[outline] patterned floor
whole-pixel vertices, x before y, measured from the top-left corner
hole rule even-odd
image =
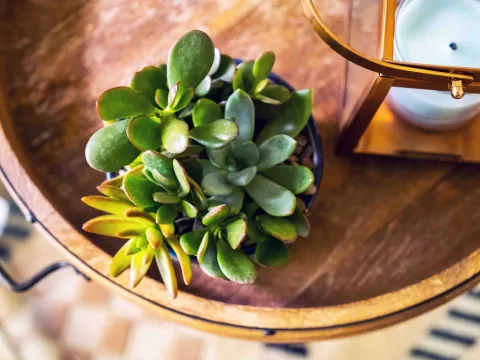
[[[183,360],[289,360],[299,359],[344,360],[399,360],[403,359],[430,360],[480,360],[480,347],[477,340],[480,336],[480,288],[457,299],[453,302],[425,315],[388,329],[350,338],[283,347],[225,338],[182,327],[155,317],[92,282],[86,282],[67,268],[52,276],[33,290],[18,296],[0,286],[0,360],[20,359],[25,360],[53,360],[57,359],[78,360],[148,360],[152,359]],[[6,201],[0,200],[0,239],[0,260],[18,279],[27,277],[45,265],[62,258]],[[9,212],[8,221],[4,220]]]

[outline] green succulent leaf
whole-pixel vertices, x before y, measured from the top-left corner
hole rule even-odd
[[[227,174],[227,179],[233,184],[237,186],[242,186],[242,187],[247,185],[252,181],[256,174],[257,170],[256,166],[252,166],[236,172],[231,172]]]
[[[237,68],[232,80],[232,86],[234,91],[240,90],[244,90],[245,89],[245,85],[243,79],[242,69],[239,69]]]
[[[235,249],[239,248],[241,243],[245,240],[247,233],[247,221],[241,218],[230,223],[225,226],[226,234],[226,239],[231,248]]]
[[[122,189],[116,186],[106,184],[102,184],[98,186],[97,185],[97,190],[104,195],[108,196],[108,197],[123,201],[129,203],[133,205],[126,195]]]
[[[176,205],[172,204],[165,204],[161,206],[158,208],[155,219],[157,224],[169,224],[173,223],[178,214],[178,210]]]
[[[135,207],[130,202],[126,202],[122,200],[101,196],[86,196],[81,199],[84,203],[91,207],[101,211],[116,215],[122,216],[126,211]]]
[[[165,204],[175,204],[179,202],[180,202],[180,198],[176,194],[163,192],[156,192],[152,194],[153,200],[158,203]]]
[[[236,65],[232,58],[226,55],[221,54],[221,58],[220,63],[218,69],[212,76],[213,79],[216,79],[230,83],[232,83],[235,73],[236,69]]]
[[[273,120],[268,122],[264,127],[257,138],[256,142],[258,146],[275,135],[284,134],[294,138],[299,134],[306,125],[312,112],[312,105],[313,99],[311,90],[307,89],[293,92],[290,98],[282,107],[280,114]]]
[[[242,212],[246,215],[248,219],[252,219],[255,215],[258,209],[259,209],[259,205],[257,203],[253,202],[248,202],[244,204],[242,208]]]
[[[177,98],[175,102],[172,106],[169,106],[170,109],[175,112],[179,111],[183,109],[190,103],[193,98],[195,94],[195,89],[193,88],[189,88],[183,92],[179,97],[177,93]]]
[[[108,270],[109,275],[113,277],[117,277],[130,267],[132,255],[127,255],[127,251],[132,245],[135,241],[135,239],[131,239],[125,243],[115,255],[112,260],[109,266],[109,272]]]
[[[294,215],[292,215],[286,218],[295,226],[297,232],[299,236],[304,237],[308,237],[310,233],[310,229],[311,229],[309,221],[304,212],[297,208],[293,214]]]
[[[129,86],[137,91],[141,94],[147,99],[155,106],[156,105],[155,96],[157,89],[167,89],[166,68],[165,66],[159,67],[153,66],[149,66],[144,68],[140,71],[135,73],[130,82]]]
[[[189,181],[191,185],[191,192],[194,203],[195,204],[197,208],[204,209],[207,207],[207,200],[205,195],[199,184],[191,178],[189,176]]]
[[[131,120],[127,128],[127,135],[130,141],[137,149],[141,151],[154,150],[161,146],[161,126],[159,122],[149,117],[145,116],[137,116]]]
[[[244,190],[240,188],[235,187],[230,194],[221,196],[219,195],[210,197],[208,200],[208,207],[211,208],[215,207],[219,205],[225,204],[231,207],[232,214],[235,214],[241,211],[243,205],[244,195]]]
[[[174,251],[180,265],[184,282],[187,285],[189,285],[191,281],[192,275],[191,261],[189,256],[185,253],[180,245],[179,240],[177,236],[166,238],[169,245]]]
[[[168,251],[166,244],[163,244],[159,249],[155,251],[155,257],[157,265],[163,281],[168,291],[172,298],[176,298],[178,291],[178,287],[177,280],[174,269],[173,264]]]
[[[196,96],[201,97],[206,96],[209,92],[212,86],[212,80],[210,76],[206,76],[195,89],[194,93],[195,93]]]
[[[255,85],[254,93],[256,94],[260,93],[263,89],[265,89],[269,83],[269,81],[268,79],[264,79],[257,83],[256,87]]]
[[[251,284],[255,282],[257,274],[254,264],[246,254],[241,249],[233,250],[224,240],[220,239],[217,242],[217,256],[218,264],[223,274],[231,281],[242,284]]]
[[[255,122],[255,114],[253,101],[245,91],[241,90],[237,90],[231,95],[230,95],[225,106],[225,117],[228,119],[233,119],[238,126],[239,130],[238,136],[235,140],[233,144],[238,145],[248,141],[252,141],[254,132]]]
[[[305,166],[291,165],[279,165],[281,166],[276,166],[265,171],[261,172],[262,175],[294,193],[295,194],[300,194],[304,192],[313,184],[314,180],[314,176],[311,170]]]
[[[275,99],[270,98],[261,94],[256,94],[255,97],[258,100],[264,103],[271,105],[278,106],[276,105],[281,105],[281,102]]]
[[[264,53],[254,62],[252,71],[256,81],[259,81],[267,77],[272,70],[273,66],[275,62],[275,54],[270,51]]]
[[[137,286],[146,274],[151,264],[152,258],[150,258],[151,251],[152,251],[150,247],[146,247],[131,257],[130,281],[130,285],[133,289]]]
[[[180,163],[177,159],[173,159],[173,168],[178,182],[180,186],[180,188],[185,195],[189,193],[190,191],[190,184],[187,173]]]
[[[215,102],[209,99],[204,98],[198,100],[195,104],[193,109],[192,116],[193,123],[195,127],[205,124],[211,123],[223,117],[223,112],[220,106]]]
[[[252,141],[247,141],[232,148],[232,153],[235,159],[239,161],[243,164],[247,166],[252,166],[258,163],[259,157],[259,152],[257,146]]]
[[[257,217],[257,222],[260,227],[262,231],[271,236],[286,243],[291,243],[295,241],[298,235],[295,227],[292,222],[285,218],[280,218],[264,214]]]
[[[223,147],[232,141],[238,136],[239,132],[239,128],[235,122],[228,120],[224,119],[220,119],[210,123],[201,125],[194,128],[190,130],[190,137],[195,140],[202,145],[208,148],[217,149]]]
[[[257,164],[258,171],[268,169],[287,160],[288,158],[293,152],[296,146],[296,141],[292,138],[286,135],[275,135],[263,143],[259,147],[259,160]]]
[[[255,254],[255,258],[258,263],[264,266],[269,267],[279,267],[285,265],[289,260],[290,255],[287,246],[281,241],[271,238],[266,238],[265,240],[257,244]]]
[[[133,218],[139,222],[140,222],[146,226],[150,226],[154,224],[155,224],[155,222],[153,216],[146,212],[138,208],[130,208],[125,211],[124,216],[128,218]]]
[[[149,245],[155,249],[157,249],[162,245],[163,241],[163,236],[160,230],[155,227],[150,227],[146,229],[145,234]]]
[[[168,152],[173,154],[177,154],[181,153],[185,151],[188,145],[188,139],[189,133],[188,124],[184,121],[174,118],[164,118],[161,123],[162,129],[162,134],[161,139],[163,145]]]
[[[106,91],[99,98],[97,102],[97,111],[101,119],[105,121],[118,120],[118,119],[134,117],[140,115],[152,115],[159,111],[158,109],[153,106],[147,98],[137,91],[129,87],[117,87]]]
[[[197,254],[197,259],[199,263],[202,270],[208,275],[215,278],[223,279],[227,279],[223,273],[219,265],[217,258],[217,250],[214,239],[209,240],[209,233],[207,232],[204,236],[201,245]]]
[[[201,31],[197,30],[192,30],[184,35],[176,41],[170,51],[168,59],[167,75],[169,88],[179,81],[186,88],[192,87],[196,88],[207,75],[212,67],[214,60],[214,47],[212,42],[208,35]]]
[[[175,227],[174,223],[169,223],[171,224],[159,224],[160,229],[164,237],[167,238],[175,235]]]
[[[220,66],[221,62],[221,54],[219,49],[218,48],[214,48],[214,59],[212,65],[208,74],[210,76],[216,73],[218,70]]]
[[[173,161],[165,156],[157,152],[151,151],[147,151],[142,154],[142,160],[146,168],[151,171],[153,176],[154,170],[167,179],[176,186],[178,186],[178,182],[173,167]]]
[[[231,210],[230,206],[223,204],[212,209],[203,217],[202,222],[205,226],[208,226],[218,224],[224,220],[230,215],[231,215]]]
[[[194,157],[190,158],[187,158],[179,160],[182,166],[183,166],[190,178],[196,182],[201,182],[201,181],[203,174],[203,161],[198,158]]]
[[[194,105],[191,101],[178,115],[178,118],[183,119],[185,119],[191,116],[192,114],[193,109]]]
[[[187,216],[191,218],[195,218],[196,217],[198,213],[198,209],[195,206],[188,202],[184,200],[182,200],[181,203],[181,205],[184,211],[187,215]]]
[[[206,152],[211,163],[212,164],[216,167],[221,169],[226,168],[229,160],[229,156],[231,151],[231,149],[230,145],[228,145],[224,147],[219,149],[212,149],[206,148]],[[205,168],[204,166],[204,170],[205,172]]]
[[[154,181],[153,182],[160,185],[165,191],[170,192],[176,192],[178,188],[178,182],[175,180],[172,181],[171,179],[166,177],[161,174],[155,169],[151,172],[151,175]]]
[[[156,205],[152,195],[160,190],[158,186],[154,184],[147,179],[138,177],[132,174],[126,174],[123,181],[123,187],[126,194],[131,201],[138,207],[143,209],[151,207]]]
[[[203,178],[202,183],[202,187],[205,193],[209,195],[216,196],[221,196],[230,194],[233,190],[236,187],[230,183],[226,176],[223,172],[215,172],[207,175]]]
[[[121,233],[127,231],[132,232],[136,232],[145,228],[143,224],[133,219],[129,219],[122,216],[114,215],[103,215],[98,217],[97,217],[90,220],[85,223],[82,228],[84,231],[101,235],[109,236],[113,237],[126,238],[131,237],[127,235],[123,236]]]
[[[169,90],[165,89],[157,89],[155,93],[155,101],[158,106],[162,109],[166,109],[168,106],[168,102]]]
[[[250,196],[264,211],[273,216],[281,217],[290,215],[294,212],[296,205],[296,199],[293,193],[268,179],[258,174],[254,178],[245,188],[245,189]]]
[[[255,83],[255,78],[253,74],[254,61],[245,61],[247,62],[242,62],[238,67],[237,71],[241,71],[241,73],[243,81],[243,88],[246,92],[250,92],[252,90]]]
[[[89,165],[94,169],[105,172],[115,172],[134,161],[140,153],[138,149],[131,143],[127,136],[126,131],[130,121],[120,121],[106,127],[100,129],[92,135],[86,146],[85,153],[86,159]]]
[[[267,239],[267,235],[260,230],[258,226],[257,221],[253,219],[249,219],[248,221],[247,234],[249,239],[248,242],[251,243],[259,243],[266,240]]]
[[[188,145],[185,151],[179,154],[173,154],[163,150],[162,155],[163,155],[171,159],[175,158],[178,159],[182,159],[190,157],[192,155],[194,155],[202,153],[204,149],[203,146],[199,145]]]
[[[188,254],[188,255],[197,256],[198,250],[204,236],[208,229],[201,229],[192,232],[183,234],[180,238],[180,244],[184,252]]]
[[[290,99],[291,95],[289,89],[281,85],[275,84],[270,84],[262,90],[261,91],[261,95],[262,95],[270,99],[276,100],[277,102],[282,104],[286,102]]]

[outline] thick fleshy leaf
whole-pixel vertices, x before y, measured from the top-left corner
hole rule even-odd
[[[181,153],[185,151],[188,145],[188,139],[189,133],[188,124],[184,121],[173,118],[162,119],[162,134],[161,139],[163,145],[167,151],[173,154]]]
[[[218,69],[212,76],[212,78],[230,83],[232,83],[233,77],[235,73],[236,69],[236,67],[235,63],[231,57],[222,54],[221,57],[220,64]]]
[[[83,230],[88,232],[107,236],[124,238],[128,238],[130,236],[118,236],[119,233],[127,230],[130,231],[137,231],[146,227],[144,225],[135,220],[126,218],[122,216],[114,215],[104,215],[92,219],[86,222],[82,227]]]
[[[153,217],[148,213],[138,208],[130,208],[125,211],[124,215],[126,218],[130,218],[135,220],[145,225],[146,226],[151,226],[155,224],[155,221]]]
[[[177,186],[178,184],[176,176],[173,167],[173,161],[165,156],[157,152],[151,151],[147,151],[142,154],[142,160],[146,168],[147,168],[151,171],[153,176],[153,171],[156,170],[164,177]]]
[[[190,191],[190,184],[187,173],[180,163],[177,159],[173,159],[173,166],[176,177],[179,184],[180,188],[184,194],[188,194]]]
[[[263,241],[265,241],[268,236],[260,230],[258,226],[257,221],[253,219],[249,219],[248,222],[247,232],[248,236],[248,243],[259,243]]]
[[[152,115],[159,111],[158,109],[153,106],[147,98],[137,91],[129,87],[117,87],[106,91],[100,96],[97,102],[97,111],[101,119],[106,121],[134,117],[140,115]]]
[[[312,112],[312,105],[313,99],[311,90],[307,89],[308,90],[300,90],[292,93],[290,99],[283,105],[280,113],[274,120],[267,122],[257,138],[256,142],[258,146],[275,135],[284,134],[294,138],[298,135],[307,124],[309,118]]]
[[[205,193],[209,195],[215,196],[217,195],[221,196],[230,194],[233,190],[236,187],[230,183],[226,176],[223,172],[215,172],[207,175],[203,178],[202,183],[202,187]]]
[[[184,200],[182,200],[181,203],[183,210],[187,216],[191,218],[195,218],[196,217],[198,213],[198,209],[195,206],[188,202]]]
[[[209,92],[212,86],[212,80],[210,76],[206,76],[195,89],[195,94],[197,97],[201,97],[206,96]]]
[[[240,188],[235,187],[230,194],[222,196],[213,196],[208,199],[208,207],[211,208],[215,207],[219,205],[225,204],[230,206],[232,214],[238,213],[242,209],[244,196],[244,190]]]
[[[167,238],[175,235],[175,227],[174,223],[169,223],[171,224],[159,224],[160,229],[163,235],[163,236]]]
[[[274,166],[283,162],[292,154],[296,146],[296,141],[292,138],[286,135],[276,135],[266,141],[259,146],[259,160],[257,164],[258,171],[269,169]]]
[[[211,123],[216,120],[223,118],[223,112],[220,106],[215,102],[209,99],[204,98],[198,100],[195,104],[193,109],[192,116],[193,123],[195,127],[205,124]]]
[[[177,98],[175,102],[170,106],[170,109],[175,112],[179,111],[183,109],[190,103],[193,98],[195,94],[195,89],[193,88],[187,88],[183,93],[179,94],[177,94]]]
[[[257,94],[261,92],[262,90],[266,88],[269,83],[269,80],[267,79],[263,79],[255,86],[254,93]]]
[[[178,210],[176,205],[172,204],[165,204],[161,206],[160,206],[156,214],[156,223],[159,224],[169,224],[173,223],[178,214]]]
[[[128,246],[125,252],[126,255],[133,255],[141,251],[141,248],[137,246],[137,238],[135,237],[133,238],[127,242]],[[139,234],[138,236],[140,236]]]
[[[199,263],[202,270],[208,275],[215,278],[223,279],[227,279],[220,268],[217,258],[217,248],[214,241],[208,241],[208,232],[204,235],[204,241],[202,241],[203,248],[199,249],[200,257],[197,253],[197,259]]]
[[[178,182],[175,180],[171,180],[170,178],[166,178],[155,169],[151,173],[155,183],[156,183],[162,186],[164,190],[165,190],[169,192],[175,192],[178,188]]]
[[[295,194],[300,194],[304,192],[313,184],[314,180],[314,176],[311,170],[305,166],[291,165],[279,165],[281,166],[276,166],[262,172],[261,173],[262,175],[294,193]]]
[[[237,69],[232,79],[232,86],[234,91],[240,90],[244,90],[245,84],[244,86],[242,70],[237,68]]]
[[[178,115],[177,113],[177,117],[181,119],[185,119],[191,116],[193,111],[194,104],[190,102]]]
[[[204,259],[208,246],[210,242],[210,233],[208,232],[206,232],[203,236],[200,244],[197,251],[197,261],[200,263],[202,263]]]
[[[134,146],[141,151],[154,150],[161,146],[161,126],[159,122],[149,117],[145,116],[137,116],[131,120],[127,128],[127,135],[129,139]]]
[[[219,49],[218,48],[214,48],[214,59],[212,65],[208,74],[210,76],[214,74],[218,71],[219,68],[221,63],[221,53]]]
[[[281,102],[275,99],[270,98],[261,94],[256,94],[255,97],[258,100],[264,103],[276,106],[281,105]]]
[[[214,60],[214,47],[212,42],[208,35],[201,31],[197,30],[192,30],[184,35],[176,41],[170,51],[168,59],[167,75],[169,88],[179,81],[185,88],[196,87],[207,75],[211,68]]]
[[[273,216],[277,216],[281,217],[290,215],[294,212],[296,205],[296,199],[293,193],[268,179],[258,174],[255,177],[245,188],[247,192],[252,198],[264,211]]]
[[[191,185],[191,192],[194,203],[198,209],[205,209],[207,206],[207,200],[205,195],[199,184],[196,182],[191,178],[189,178],[189,181]]]
[[[202,223],[206,226],[217,224],[218,224],[225,219],[230,215],[231,215],[231,210],[230,206],[223,204],[218,206],[217,206],[209,211],[202,219]]]
[[[311,227],[309,221],[304,212],[297,208],[293,214],[287,218],[295,227],[299,236],[303,237],[307,237],[309,236]]]
[[[222,239],[217,240],[217,258],[219,266],[223,274],[231,281],[242,284],[251,284],[255,282],[257,274],[254,264],[248,256],[240,249],[234,250]]]
[[[239,133],[239,129],[236,123],[230,120],[221,119],[213,122],[198,126],[190,130],[190,137],[202,145],[208,148],[217,149],[223,147],[235,139]]]
[[[241,218],[230,223],[225,226],[226,234],[226,239],[229,245],[234,249],[239,248],[241,243],[245,240],[247,233],[247,221]]]
[[[107,185],[114,186],[119,188],[122,186],[123,180],[125,173],[122,173],[110,179],[105,180],[100,184],[103,185]],[[140,171],[141,173],[141,168]]]
[[[158,192],[160,188],[145,178],[141,178],[131,174],[127,174],[124,179],[123,183],[123,187],[126,194],[131,201],[138,207],[144,209],[156,205],[155,201],[153,199],[153,193]]]
[[[268,238],[263,241],[258,243],[256,247],[255,256],[256,261],[260,264],[267,267],[279,267],[285,265],[289,260],[289,251],[286,245],[281,241],[277,240],[273,238]]]
[[[173,154],[163,150],[162,155],[172,159],[174,158],[178,159],[182,159],[190,157],[191,155],[200,154],[205,149],[200,145],[188,145],[185,151],[179,154]]]
[[[179,100],[181,96],[181,89],[179,89],[179,83],[177,82],[169,89],[168,98],[168,108],[171,109],[174,107],[174,106]]]
[[[205,234],[207,231],[207,229],[202,229],[184,234],[180,237],[180,244],[184,252],[188,254],[188,255],[197,256],[198,250]]]
[[[160,230],[155,227],[151,227],[146,229],[145,234],[149,245],[155,249],[157,249],[162,245],[163,241],[163,236]]]
[[[149,66],[144,68],[140,71],[135,73],[130,82],[129,86],[139,92],[155,106],[156,105],[155,98],[155,94],[157,89],[167,89],[166,66],[159,67],[153,66]]]
[[[169,253],[166,244],[163,244],[159,249],[155,251],[155,257],[158,268],[163,281],[166,287],[172,298],[176,298],[178,291],[178,285],[172,261]]]
[[[254,105],[252,100],[246,92],[242,90],[236,90],[228,99],[225,108],[225,117],[228,119],[233,119],[238,126],[239,130],[238,136],[233,143],[237,145],[248,141],[252,141],[254,132],[255,122]]]
[[[246,215],[248,219],[253,219],[256,213],[259,208],[259,206],[256,202],[252,201],[252,202],[245,203],[242,208],[242,212]]]
[[[150,247],[146,247],[146,248],[140,251],[131,257],[130,282],[130,287],[135,288],[143,278],[146,274],[151,264],[152,259],[150,255],[150,251],[154,251]],[[145,260],[150,259],[150,262]]]
[[[118,215],[122,216],[127,210],[136,207],[129,202],[108,197],[100,196],[87,196],[80,199],[89,206],[98,210],[106,212],[111,214]]]
[[[86,146],[85,153],[86,159],[89,165],[94,169],[105,172],[116,172],[136,159],[140,153],[138,149],[131,143],[127,136],[126,131],[130,121],[120,121],[106,127],[100,129],[92,135]]]
[[[235,159],[239,161],[246,166],[252,166],[258,163],[259,157],[259,152],[257,146],[252,141],[247,141],[232,148],[232,153]]]
[[[178,160],[187,173],[189,177],[189,179],[191,179],[196,182],[201,182],[202,177],[203,173],[203,161],[198,158],[194,157],[190,158],[187,158]]]
[[[162,109],[166,109],[168,106],[168,100],[169,90],[165,89],[157,89],[155,95],[155,101],[158,106]]]
[[[252,71],[256,81],[259,81],[267,77],[272,70],[275,60],[275,54],[270,51],[262,54],[254,63]]]
[[[243,83],[243,88],[246,92],[250,92],[252,89],[255,83],[255,78],[253,74],[253,71],[254,61],[245,61],[247,62],[243,62],[238,66],[238,70],[240,70],[242,75]]]
[[[221,169],[226,168],[229,160],[229,156],[231,151],[230,144],[220,149],[212,149],[206,148],[206,152],[211,163],[216,167]]]
[[[270,84],[261,91],[261,95],[262,95],[268,98],[273,99],[283,104],[289,100],[291,96],[289,89],[281,85],[275,84]]]
[[[179,203],[180,199],[176,194],[163,192],[156,192],[152,194],[153,200],[158,203],[165,204],[174,204]]]
[[[240,186],[244,186],[248,185],[255,176],[256,174],[257,168],[254,166],[252,166],[236,172],[231,172],[227,174],[227,177],[230,182],[235,185]]]
[[[291,243],[295,241],[298,235],[295,227],[292,222],[285,218],[280,218],[264,214],[257,217],[257,222],[262,231],[271,236],[286,243]]]
[[[116,186],[104,184],[100,184],[102,185],[97,186],[97,190],[101,193],[111,198],[117,199],[129,203],[133,205],[121,188],[120,188]],[[123,179],[122,177],[122,181],[123,183]]]
[[[135,241],[135,239],[131,239],[125,243],[115,255],[112,260],[109,266],[108,274],[113,277],[117,277],[130,267],[131,261],[131,256],[127,255],[127,251]]]
[[[189,255],[185,253],[179,243],[178,236],[174,236],[166,239],[170,247],[172,248],[176,255],[181,268],[183,278],[185,285],[189,285],[191,281],[192,275],[191,261]]]

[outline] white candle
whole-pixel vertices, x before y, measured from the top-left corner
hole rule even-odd
[[[395,59],[408,62],[453,66],[480,67],[480,0],[405,0],[397,9],[395,35]],[[458,128],[480,112],[480,95],[474,94],[467,94],[460,100],[453,99],[449,92],[400,88],[393,88],[389,94],[388,101],[394,111],[398,113],[406,120],[420,127],[435,130],[444,130]]]

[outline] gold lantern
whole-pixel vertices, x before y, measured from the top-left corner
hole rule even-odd
[[[434,43],[448,39],[448,30],[464,27],[464,21],[458,22],[461,10],[466,13],[464,17],[473,17],[472,22],[478,22],[477,7],[480,14],[480,0],[448,0],[398,0],[302,0],[304,10],[314,29],[323,41],[346,60],[343,101],[343,110],[339,118],[340,135],[337,149],[339,154],[357,153],[430,158],[480,163],[480,94],[480,70],[480,65],[461,62],[461,67],[453,64],[441,65],[412,61],[402,55],[400,50],[425,51],[420,55],[421,60],[435,58],[431,48]],[[438,24],[433,24],[433,13],[427,26],[437,26],[439,31],[428,31],[427,36],[435,38],[425,43],[423,47],[417,44],[422,38],[421,16],[428,16],[444,3],[448,6],[472,6],[472,9],[446,9],[442,19],[438,19]],[[465,41],[458,45],[454,41],[444,44],[451,49],[441,49],[442,55],[455,62],[457,47],[463,45]],[[400,15],[414,17],[409,24],[406,20],[400,19]],[[451,36],[464,37],[459,31],[453,31]],[[424,6],[425,13],[412,7]],[[479,35],[471,33],[468,37],[474,40]],[[412,29],[399,27],[409,25]]]

